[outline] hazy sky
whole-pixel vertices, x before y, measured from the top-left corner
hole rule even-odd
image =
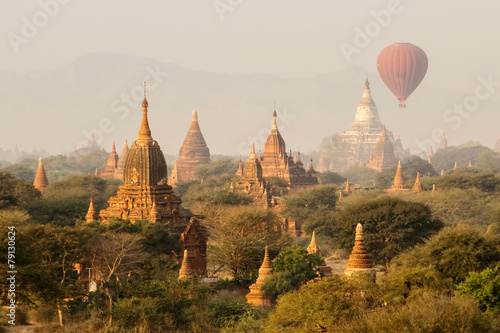
[[[429,71],[426,78],[427,83],[438,86],[455,88],[468,92],[476,85],[478,76],[491,74],[500,79],[500,72],[498,64],[500,45],[498,38],[500,5],[499,1],[432,1],[428,0],[342,1],[322,0],[308,1],[286,0],[185,0],[179,1],[157,0],[52,0],[24,1],[4,0],[0,6],[0,47],[1,53],[0,70],[48,70],[69,63],[80,56],[94,52],[119,52],[148,57],[164,62],[172,62],[189,68],[234,74],[263,73],[289,77],[312,76],[345,68],[349,64],[339,45],[350,45],[358,49],[348,57],[353,64],[361,65],[371,72],[376,72],[376,57],[382,48],[395,42],[411,42],[423,48],[429,57]],[[368,34],[368,39],[355,41],[358,30]],[[25,28],[34,23],[36,30]],[[43,7],[47,8],[51,15],[44,14]]]
[[[377,55],[385,47],[396,42],[409,42],[420,46],[429,57],[429,68],[424,81],[429,86],[458,90],[477,101],[482,101],[476,90],[478,83],[482,84],[480,93],[486,93],[490,104],[500,101],[500,42],[498,36],[500,29],[500,2],[491,0],[477,2],[461,0],[450,1],[412,0],[362,0],[345,1],[323,0],[306,1],[290,0],[178,0],[44,0],[28,1],[2,0],[0,4],[0,71],[44,71],[62,67],[89,53],[122,53],[150,58],[163,63],[173,63],[192,69],[230,74],[270,74],[288,78],[311,77],[330,72],[341,71],[352,65],[360,66],[370,73],[377,73],[376,64]],[[476,112],[475,116],[468,119],[467,125],[450,133],[452,145],[480,138],[490,147],[498,135],[495,120],[489,122],[486,113]],[[427,137],[433,128],[449,128],[453,123],[451,118],[443,122],[447,112],[440,111],[444,116],[437,115],[435,124],[422,123],[421,137]],[[468,117],[454,113],[454,117],[460,121]],[[481,122],[490,125],[486,130],[480,126]],[[413,135],[408,138],[413,143],[418,136]],[[7,148],[13,146],[15,142],[9,142]],[[466,99],[455,102],[465,104]],[[485,85],[484,78],[491,81]],[[332,135],[326,132],[322,136]]]

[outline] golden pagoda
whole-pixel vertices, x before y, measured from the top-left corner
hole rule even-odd
[[[376,272],[373,266],[372,262],[368,253],[364,245],[364,241],[363,228],[359,222],[356,228],[355,243],[353,249],[347,263],[347,267],[344,272],[346,276],[350,277],[359,273],[368,275],[369,279],[374,281]]]
[[[417,172],[417,175],[415,183],[412,189],[413,192],[419,193],[423,192],[423,187],[421,183],[420,184],[420,179],[419,172]]]
[[[382,133],[379,140],[376,145],[375,149],[375,153],[370,159],[365,166],[379,171],[390,168],[395,167],[397,163],[396,157],[394,153],[394,148],[387,135],[385,125],[383,125]]]
[[[97,221],[98,219],[98,215],[94,207],[93,198],[91,197],[89,208],[87,213],[85,217],[87,223],[88,222]]]
[[[396,172],[395,178],[394,179],[394,184],[390,187],[392,188],[384,191],[390,192],[403,191],[409,191],[409,190],[406,186],[405,181],[402,170],[400,161],[398,161],[398,166]]]
[[[179,271],[179,275],[178,279],[194,278],[194,274],[191,268],[188,258],[188,251],[184,249],[184,253],[181,267]]]
[[[197,111],[193,109],[191,123],[188,132],[182,145],[179,152],[179,157],[174,166],[170,178],[170,183],[174,185],[179,182],[183,181],[187,181],[195,179],[195,169],[200,166],[210,163],[210,152],[199,126]]]
[[[148,121],[148,104],[145,93],[142,105],[143,109],[142,120],[137,140],[132,143],[124,166],[123,185],[119,187],[117,194],[109,199],[109,207],[100,211],[99,216],[102,222],[106,223],[112,218],[130,219],[132,222],[145,219],[155,223],[168,223],[172,233],[180,233],[181,242],[184,249],[189,249],[189,254],[197,257],[191,260],[193,270],[198,274],[203,274],[206,270],[206,237],[204,229],[192,215],[190,211],[182,207],[181,198],[174,194],[172,187],[167,184],[167,167],[164,155],[157,141],[152,138],[151,132]],[[178,254],[176,259],[180,261],[183,254]]]
[[[33,186],[37,189],[41,191],[45,190],[48,186],[49,185],[48,181],[43,164],[43,160],[41,156],[39,159],[39,163],[38,167],[33,184]]]
[[[249,287],[250,291],[246,296],[247,302],[252,305],[257,306],[267,306],[271,305],[271,301],[269,297],[265,296],[261,288],[264,283],[266,278],[272,275],[272,270],[271,263],[268,252],[268,248],[266,245],[264,260],[259,270],[258,278],[257,278],[256,282]]]
[[[123,181],[123,173],[127,156],[128,156],[129,149],[128,144],[126,139],[124,142],[124,147],[123,145],[122,151],[117,163],[117,167],[114,176],[114,178]]]
[[[116,152],[115,146],[115,142],[113,141],[112,149],[110,154],[108,157],[107,164],[105,168],[99,175],[103,178],[114,178],[118,163],[119,158]]]

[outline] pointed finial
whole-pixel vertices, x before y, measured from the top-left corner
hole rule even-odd
[[[153,139],[151,135],[151,130],[150,130],[147,116],[148,110],[148,103],[146,97],[146,82],[144,82],[144,100],[142,104],[143,108],[143,116],[140,129],[139,131],[139,135],[137,141],[139,145],[152,145],[153,143]]]
[[[274,102],[273,120],[273,128],[271,129],[276,130],[277,128],[277,123],[276,119],[277,117],[276,106],[276,102]]]
[[[147,98],[146,85],[146,81],[144,81],[144,95],[143,102],[142,104],[143,108],[147,108],[148,106]]]
[[[366,72],[365,77],[366,75],[365,82],[365,87],[368,88],[369,88],[369,85],[368,76]]]
[[[254,143],[252,143],[252,150],[250,155],[250,159],[254,159],[256,158],[255,151]]]
[[[455,161],[454,165],[454,169],[458,168],[457,167],[457,162]]]
[[[196,109],[194,109],[192,113],[192,121],[198,121],[198,118]]]
[[[268,246],[266,246],[265,249],[265,253],[264,260],[261,266],[261,270],[263,268],[271,268],[271,264],[269,255],[268,250]]]
[[[470,159],[469,162],[468,167],[472,167],[472,164]]]
[[[420,179],[419,172],[417,172],[416,182],[419,183],[420,183]]]

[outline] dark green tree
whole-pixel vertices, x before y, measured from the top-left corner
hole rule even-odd
[[[433,219],[430,209],[426,206],[420,203],[405,201],[397,198],[384,196],[370,201],[352,205],[347,207],[338,214],[337,221],[339,227],[338,240],[342,247],[350,251],[354,243],[355,228],[358,223],[363,224],[365,245],[376,263],[384,263],[388,265],[391,259],[403,251],[423,242],[443,226],[441,221]]]
[[[488,268],[479,273],[471,272],[467,278],[457,286],[458,293],[462,295],[472,296],[476,300],[483,311],[495,313],[500,313],[500,276],[499,265],[493,269]]]

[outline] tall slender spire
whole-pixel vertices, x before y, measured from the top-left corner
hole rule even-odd
[[[254,143],[252,143],[252,148],[250,156],[249,160],[250,159],[256,159],[256,157]]]
[[[144,97],[142,105],[143,109],[143,116],[141,126],[139,131],[139,135],[137,141],[139,145],[152,145],[153,143],[153,139],[151,135],[151,131],[149,126],[147,112],[148,114],[148,104],[146,96],[146,82],[144,82]]]
[[[420,179],[419,172],[417,172],[417,175],[415,183],[412,189],[413,192],[419,193],[423,192],[423,188],[421,182],[420,184]]]
[[[48,181],[43,164],[43,160],[41,156],[39,159],[39,163],[38,167],[33,184],[35,188],[41,191],[45,190],[48,186],[49,185]]]
[[[447,148],[447,140],[446,138],[444,129],[443,128],[440,144],[439,149],[442,149]]]
[[[311,241],[307,249],[308,254],[317,254],[318,256],[322,256],[320,249],[316,241],[316,238],[315,233],[313,230]]]

